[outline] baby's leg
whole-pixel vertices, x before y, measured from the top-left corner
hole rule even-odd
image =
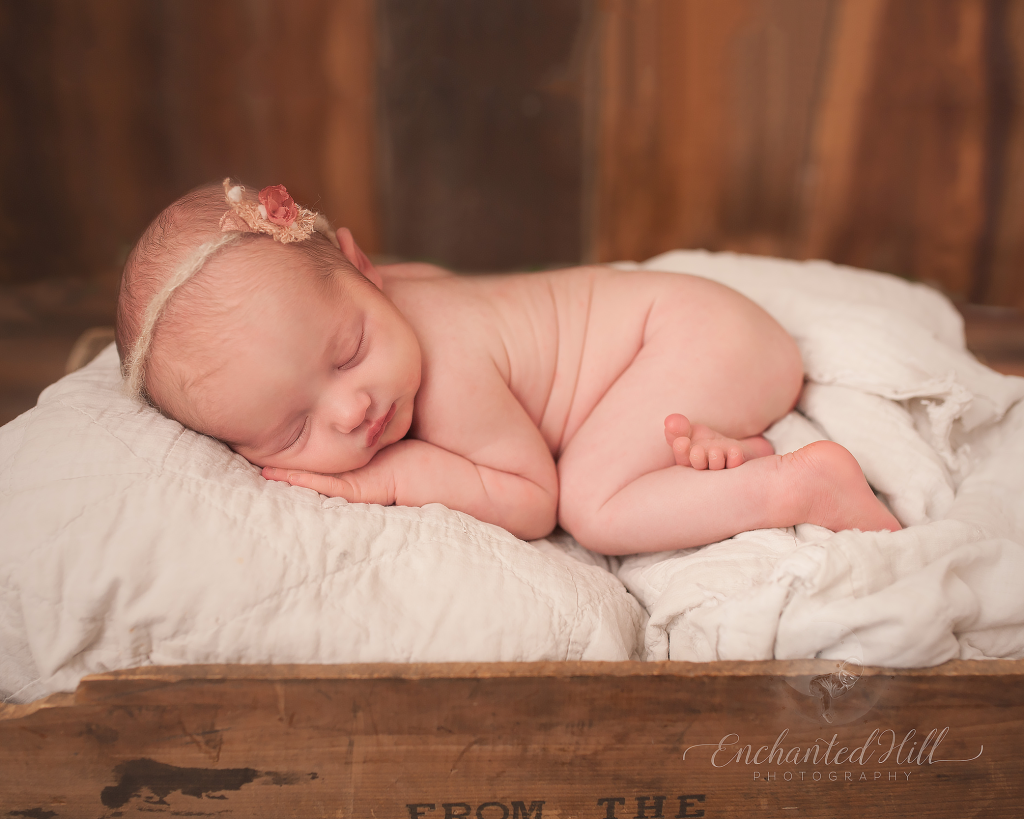
[[[865,531],[898,530],[902,527],[873,494],[852,454],[836,443],[822,440],[790,454],[761,457],[730,470],[702,471],[676,465],[641,476],[578,519],[563,523],[585,547],[607,554],[623,554],[680,549],[719,541],[749,529],[785,527],[808,522],[836,531],[855,528]]]
[[[606,553],[629,553],[677,549],[714,542],[749,529],[813,522],[832,528],[897,529],[899,525],[872,494],[855,460],[844,448],[826,441],[789,455],[756,457],[732,469],[699,470],[677,465],[673,449],[666,443],[665,420],[672,413],[681,413],[695,425],[704,424],[739,442],[757,436],[794,406],[802,383],[802,366],[793,340],[760,309],[735,295],[710,294],[719,302],[673,302],[665,298],[651,314],[644,343],[634,360],[607,391],[563,450],[558,462],[560,485],[559,522],[587,548]]]
[[[724,436],[704,425],[692,423],[683,415],[675,413],[665,418],[665,437],[672,449],[675,463],[681,466],[688,466],[698,469],[711,469],[734,468],[749,460],[774,454],[774,448],[764,437],[759,435],[737,440]]]

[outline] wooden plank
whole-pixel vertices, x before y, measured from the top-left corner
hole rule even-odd
[[[141,144],[126,155],[122,152],[132,133],[124,130],[125,115],[142,101],[150,75],[141,56],[151,44],[139,22],[145,13],[138,5],[117,0],[89,6],[52,0],[29,5],[8,4],[4,9],[3,52],[7,90],[2,99],[6,154],[0,168],[4,187],[19,207],[7,209],[0,253],[0,281],[23,281],[39,277],[41,272],[76,277],[116,265],[121,216],[138,204],[124,183],[141,170],[136,187],[144,188],[152,176],[129,161],[149,148]],[[124,71],[125,65],[134,65],[136,71]],[[135,38],[123,36],[134,29]]]
[[[850,190],[856,175],[855,163],[862,127],[863,113],[874,72],[874,60],[881,23],[888,0],[841,0],[835,11],[832,41],[828,50],[828,64],[822,79],[823,90],[816,114],[812,153],[808,168],[809,183],[802,228],[804,233],[801,255],[807,258],[828,258],[835,241],[835,232],[846,223]]]
[[[382,248],[377,142],[376,29],[376,3],[372,0],[333,0],[322,9],[324,30],[321,52],[326,85],[319,103],[324,106],[324,134],[319,165],[316,171],[323,195],[323,210],[331,216],[335,226],[348,226],[366,252],[380,252]]]
[[[968,349],[986,365],[1005,374],[1024,376],[1024,313],[1008,307],[961,304],[957,306],[964,317],[965,336]]]
[[[445,663],[281,664],[234,664],[167,666],[146,666],[91,675],[83,679],[75,697],[81,699],[94,684],[107,691],[132,690],[134,683],[175,683],[183,681],[216,680],[445,679],[525,678],[597,676],[629,677],[648,676],[692,677],[727,676],[733,677],[760,676],[789,677],[829,673],[836,667],[832,660],[807,659],[802,660],[687,662],[678,661],[628,662],[541,661],[537,662]],[[900,676],[917,677],[1012,675],[1024,672],[1024,660],[997,660],[975,661],[951,660],[933,667],[899,669]],[[859,676],[891,675],[894,669],[872,666],[853,666]]]
[[[965,300],[971,293],[978,252],[988,215],[985,198],[988,103],[986,66],[984,57],[987,7],[983,0],[937,0],[933,2],[887,2],[876,4],[853,3],[838,34],[832,98],[849,98],[846,102],[826,102],[819,128],[821,144],[819,176],[827,188],[811,201],[815,216],[807,253],[862,267],[896,273],[931,282]],[[852,52],[853,69],[842,67],[847,51]],[[866,93],[862,91],[865,71],[870,70]],[[862,45],[846,47],[847,40],[863,41]],[[833,187],[832,176],[848,180]],[[845,110],[855,108],[860,114],[847,116]],[[864,33],[877,25],[877,34]],[[867,58],[869,69],[858,63]]]
[[[991,265],[983,292],[976,295],[987,304],[1012,306],[1024,311],[1024,223],[1020,217],[1024,210],[1024,2],[999,3],[1002,27],[992,31],[991,36],[1003,44],[996,50],[992,71],[1006,85],[998,102],[1007,108],[1002,126],[1007,129],[1000,166],[996,170],[1000,184],[993,228]]]
[[[255,816],[498,817],[558,817],[777,816],[868,815],[882,803],[894,816],[1010,816],[1024,795],[1024,785],[1016,774],[1024,744],[1024,662],[960,663],[911,671],[841,667],[834,662],[797,663],[651,664],[568,663],[413,666],[149,668],[89,678],[74,696],[59,695],[40,704],[7,707],[0,715],[0,806],[7,814],[55,817],[133,815],[154,812]]]
[[[639,2],[607,0],[601,18],[602,63],[600,89],[598,199],[594,257],[607,261],[622,258],[642,259],[675,247],[701,247],[792,255],[797,236],[803,192],[803,174],[832,3],[740,0],[710,4],[694,0],[646,0]]]
[[[598,261],[646,257],[651,246],[652,220],[656,205],[665,198],[661,190],[655,128],[658,105],[655,97],[657,64],[656,59],[657,6],[653,0],[639,0],[632,4],[621,0],[604,0],[599,20],[600,54],[596,126],[600,135],[596,138],[598,167],[592,212],[595,224],[589,235],[595,245],[587,255]]]
[[[166,143],[165,165],[170,172],[170,185],[178,192],[230,174],[255,187],[284,183],[300,203],[324,209],[329,218],[352,220],[371,248],[376,236],[371,147],[375,130],[373,4],[367,0],[347,0],[341,3],[307,0],[285,4],[230,2],[212,4],[193,1],[157,3],[154,21],[160,26],[159,109],[162,118],[157,138]]]
[[[402,257],[427,259],[465,270],[506,269],[580,260],[584,77],[589,31],[583,0],[449,0],[428,4],[382,0],[379,10],[382,197],[386,216],[385,251]]]
[[[0,180],[17,203],[0,225],[0,281],[22,281],[52,276],[116,280],[128,249],[157,211],[191,187],[232,174],[255,186],[284,182],[301,203],[322,208],[330,217],[350,222],[372,251],[378,249],[375,159],[372,150],[376,129],[374,95],[374,8],[372,0],[294,0],[286,4],[227,0],[213,4],[197,0],[44,0],[29,4],[4,4],[0,28],[7,81],[0,95],[0,116],[7,126],[0,141]]]
[[[755,13],[730,44],[731,65],[726,66],[726,76],[731,75],[731,107],[725,133],[718,136],[729,151],[724,196],[720,212],[723,249],[794,256],[800,226],[802,198],[806,184],[805,171],[828,39],[835,12],[833,2],[782,0],[755,4]],[[698,32],[710,21],[699,21]]]
[[[1009,305],[1024,300],[1024,231],[1017,216],[1024,196],[1024,122],[1020,89],[1024,87],[1024,5],[997,0],[840,0],[803,4],[733,0],[712,4],[679,0],[606,0],[599,15],[601,52],[598,166],[590,257],[599,259],[642,258],[676,247],[728,249],[798,258],[819,257],[932,282],[957,299]]]
[[[600,91],[599,181],[597,187],[597,227],[593,232],[598,247],[592,255],[601,261],[645,258],[672,247],[712,246],[717,239],[717,219],[725,160],[721,137],[727,124],[727,73],[725,69],[730,39],[751,13],[749,2],[718,4],[708,20],[697,21],[703,7],[690,2],[669,3],[654,1],[607,0],[601,24],[602,59]]]

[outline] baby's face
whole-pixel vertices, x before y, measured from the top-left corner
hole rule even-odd
[[[196,407],[203,417],[205,431],[224,441],[253,464],[334,474],[365,466],[378,450],[403,438],[411,425],[414,400],[422,375],[419,343],[407,321],[375,285],[356,273],[338,275],[328,287],[319,287],[305,279],[295,285],[256,294],[239,333],[197,385]]]

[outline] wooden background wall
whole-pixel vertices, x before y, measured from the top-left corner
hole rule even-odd
[[[231,174],[255,186],[283,181],[300,201],[351,227],[368,250],[385,256],[430,259],[462,269],[482,270],[649,256],[674,247],[733,249],[799,258],[821,257],[932,281],[963,301],[1024,306],[1024,0],[428,0],[219,0],[0,0],[0,179],[6,202],[0,218],[0,283],[58,277],[112,283],[130,244],[161,207],[195,184]]]
[[[596,205],[596,257],[644,257],[673,246],[744,250],[796,258],[819,257],[932,281],[962,300],[1024,306],[1024,128],[1021,101],[1024,60],[1024,4],[1018,0],[732,0],[726,3],[615,0],[606,4],[602,37],[599,187]]]

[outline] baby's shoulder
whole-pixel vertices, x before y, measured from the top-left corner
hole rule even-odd
[[[421,280],[456,277],[454,272],[433,264],[418,262],[408,262],[382,265],[378,265],[376,268],[385,284],[406,281],[423,281]]]
[[[475,286],[470,278],[438,269],[437,276],[423,270],[423,274],[385,281],[385,293],[414,331],[419,343],[426,371],[452,365],[470,368],[487,360],[500,360],[502,356],[501,338],[497,331],[500,321],[500,310]]]

